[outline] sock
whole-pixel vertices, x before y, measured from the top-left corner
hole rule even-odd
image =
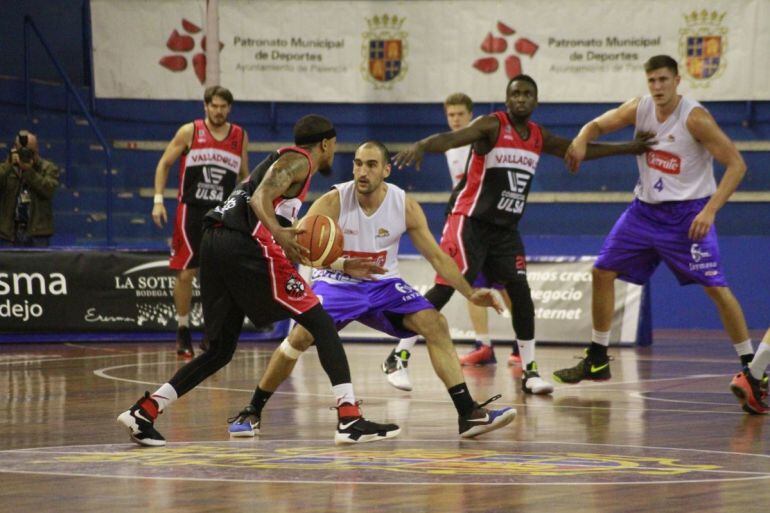
[[[413,348],[416,344],[420,336],[412,336],[414,337],[404,338],[400,340],[396,348],[396,354],[403,350],[407,350],[407,351],[411,352]]]
[[[475,407],[474,403],[466,384],[463,382],[448,389],[448,391],[457,411],[460,416],[465,416],[471,413]]]
[[[603,346],[608,348],[610,336],[610,331],[599,331],[592,328],[592,336],[591,340],[595,343]]]
[[[523,365],[527,367],[534,361],[535,351],[535,340],[523,340],[519,339],[517,342],[519,349]]]
[[[748,339],[744,341],[733,345],[733,346],[741,361],[741,365],[744,366],[748,365],[752,360],[754,356],[754,352],[752,344],[751,339]]]
[[[492,346],[489,334],[487,332],[487,334],[480,335],[482,334],[477,334],[475,338],[477,342],[484,346]]]
[[[179,328],[185,327],[189,327],[189,314],[185,314],[187,315],[176,315],[176,320]]]
[[[347,403],[352,405],[356,405],[356,402],[352,383],[341,383],[332,387],[332,390],[335,397],[337,406]]]
[[[752,376],[761,381],[762,376],[770,362],[770,345],[769,345],[763,341],[758,347],[753,359],[749,365],[749,369]]]
[[[177,400],[178,396],[176,391],[173,386],[168,383],[165,383],[151,395],[151,398],[155,400],[158,404],[158,409],[159,413],[164,411],[170,404]]]
[[[589,359],[595,362],[603,362],[607,360],[607,346],[602,345],[592,341],[588,349],[588,355]]]
[[[261,415],[261,412],[264,407],[266,403],[273,394],[273,392],[263,390],[259,387],[257,387],[254,393],[250,403],[255,409],[258,415]]]

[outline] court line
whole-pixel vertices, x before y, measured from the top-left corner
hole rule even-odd
[[[644,400],[664,402],[674,403],[697,404],[715,405],[724,406],[729,406],[729,403],[722,403],[706,401],[692,401],[651,397],[644,395],[649,393],[653,393],[656,391],[643,391],[641,392],[638,391],[634,392],[628,392],[628,396]],[[729,397],[733,397],[732,395]]]

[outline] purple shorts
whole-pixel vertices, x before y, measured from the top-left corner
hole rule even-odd
[[[323,306],[333,319],[338,330],[343,328],[353,320],[397,338],[408,338],[416,334],[404,328],[400,321],[402,316],[424,310],[435,308],[423,296],[400,278],[393,278],[384,280],[366,281],[358,283],[330,283],[323,281],[315,281],[312,286],[316,295],[320,297]]]
[[[504,290],[505,288],[503,284],[497,282],[493,282],[485,276],[484,272],[480,272],[477,276],[472,285],[475,288],[492,288],[498,290]]]
[[[689,239],[688,232],[693,219],[702,209],[709,198],[694,200],[651,204],[635,199],[620,217],[605,240],[595,265],[599,269],[617,272],[621,280],[641,285],[646,283],[662,260],[674,274],[681,285],[696,283],[708,287],[726,287],[727,283],[722,270],[717,235],[713,226],[705,237],[697,242]]]

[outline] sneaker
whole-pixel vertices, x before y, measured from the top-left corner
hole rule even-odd
[[[508,366],[515,367],[521,367],[522,365],[522,360],[520,355],[512,352],[509,356],[508,361]]]
[[[480,366],[497,363],[493,348],[491,345],[484,345],[479,342],[475,342],[475,348],[471,351],[460,357],[459,358],[461,365],[466,366],[472,366],[470,365]]]
[[[358,406],[359,402],[354,405],[349,403],[344,403],[340,406],[330,408],[338,410],[338,423],[335,435],[335,441],[336,445],[363,443],[377,441],[395,437],[400,433],[400,427],[394,424],[380,424],[364,419]]]
[[[166,442],[164,438],[154,427],[154,416],[149,412],[155,412],[156,417],[158,413],[158,405],[156,401],[150,397],[149,391],[144,393],[146,394],[128,410],[120,414],[117,418],[117,422],[127,428],[128,428],[131,439],[138,444],[146,446],[165,446]]]
[[[253,437],[260,432],[260,427],[261,419],[254,406],[250,404],[235,416],[227,419],[228,425],[228,431],[231,437]]]
[[[537,369],[537,365],[534,361],[529,368],[524,370],[522,377],[522,389],[525,393],[534,394],[549,394],[553,392],[553,385],[542,379],[539,374]]]
[[[410,355],[409,350],[403,350],[397,353],[394,348],[382,364],[381,369],[386,375],[388,382],[394,387],[401,390],[408,391],[412,391],[412,386],[407,368]]]
[[[192,345],[191,335],[190,331],[188,327],[180,327],[177,331],[177,338],[176,343],[177,355],[187,358],[192,358],[194,355],[194,351]]]
[[[753,377],[750,372],[746,369],[735,376],[731,381],[730,388],[733,393],[738,399],[744,411],[751,414],[768,414],[768,405],[763,402],[761,395],[762,394],[760,386],[761,381]]]
[[[611,376],[609,358],[602,361],[593,361],[589,359],[588,352],[586,349],[586,356],[580,359],[579,363],[573,367],[558,370],[553,372],[553,376],[556,381],[560,383],[575,384],[585,379],[597,381],[609,380]]]
[[[505,407],[494,411],[483,407],[501,397],[501,395],[497,395],[480,404],[476,404],[474,410],[468,415],[459,417],[459,433],[462,438],[472,438],[487,432],[495,430],[505,426],[513,421],[516,415],[516,410],[511,407]]]

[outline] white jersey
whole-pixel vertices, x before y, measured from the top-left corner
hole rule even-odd
[[[466,171],[466,166],[472,145],[467,145],[461,147],[449,149],[445,153],[446,158],[453,189],[463,177]]]
[[[641,98],[637,108],[635,132],[650,131],[655,133],[656,145],[643,155],[636,156],[640,175],[634,193],[639,199],[647,203],[654,203],[700,199],[712,195],[716,190],[716,183],[713,170],[713,156],[692,135],[687,128],[686,123],[692,109],[703,106],[695,100],[682,96],[676,109],[663,123],[658,122],[655,112],[655,105],[651,96],[647,95]]]
[[[343,232],[344,238],[343,255],[350,257],[371,258],[387,270],[385,274],[377,275],[375,279],[398,278],[398,254],[400,238],[406,230],[405,191],[392,184],[387,184],[387,191],[381,206],[371,215],[367,215],[360,206],[357,199],[354,180],[334,186],[340,194],[340,213],[338,223]],[[328,269],[313,269],[312,279],[329,282],[357,282],[361,281],[345,273]]]

